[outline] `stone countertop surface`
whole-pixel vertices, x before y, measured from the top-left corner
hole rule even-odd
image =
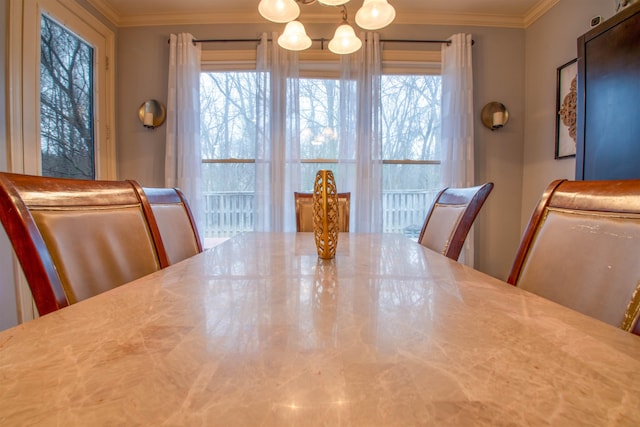
[[[83,425],[275,426],[548,425],[640,425],[640,338],[570,310],[443,257],[400,235],[340,233],[335,260],[319,260],[311,233],[250,233],[240,235],[185,261],[105,293],[0,333],[0,425]]]

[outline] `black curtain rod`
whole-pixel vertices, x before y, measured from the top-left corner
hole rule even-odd
[[[393,43],[414,43],[437,44],[451,44],[451,40],[439,40],[429,39],[425,40],[405,39],[381,39],[380,42]],[[255,39],[193,39],[192,42],[195,43],[223,43],[244,42],[257,43],[261,41],[260,37]],[[315,38],[310,40],[314,42],[321,42],[321,47],[324,51],[324,43],[331,39],[321,38]],[[475,40],[472,40],[472,47],[475,43]],[[268,37],[267,41],[272,41],[272,39]]]
[[[240,42],[252,42],[256,43],[261,41],[261,39],[193,39],[193,43],[217,43]],[[420,40],[398,39],[382,39],[379,41],[390,43],[437,43],[442,44],[444,43],[449,44],[452,42],[449,40]],[[311,41],[318,42],[324,42],[330,40],[325,38],[316,38]],[[270,41],[272,40],[268,39]]]

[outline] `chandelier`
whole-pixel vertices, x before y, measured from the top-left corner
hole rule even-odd
[[[265,19],[278,23],[286,23],[285,30],[279,37],[277,41],[280,46],[289,50],[299,51],[309,48],[312,42],[301,22],[297,20],[300,13],[300,8],[298,4],[309,5],[317,2],[324,5],[342,7],[342,23],[336,30],[334,36],[328,44],[329,51],[338,54],[350,54],[360,49],[362,42],[355,34],[353,27],[348,22],[347,9],[345,4],[351,0],[261,0],[258,6],[258,11]],[[376,30],[386,27],[395,19],[395,9],[385,0],[364,0],[362,7],[357,12],[355,18],[356,24],[361,28],[367,30]]]

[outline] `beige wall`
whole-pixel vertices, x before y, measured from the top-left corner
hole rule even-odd
[[[523,229],[541,194],[551,181],[562,178],[575,179],[575,158],[554,159],[555,141],[556,68],[577,57],[577,38],[589,30],[591,18],[597,16],[607,19],[614,14],[615,6],[614,1],[596,0],[561,0],[556,6],[530,26],[526,31],[525,51],[526,55],[526,87],[525,91],[526,111],[521,225]]]

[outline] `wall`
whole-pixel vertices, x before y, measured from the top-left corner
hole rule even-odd
[[[10,244],[2,227],[0,227],[0,331],[17,324],[16,300],[13,279],[12,252]],[[3,23],[0,33],[0,152],[0,171],[7,171],[7,164],[8,154],[6,120],[7,116],[6,105],[6,84],[7,48],[6,44],[7,40],[8,20],[8,0],[0,0],[0,22]]]
[[[526,87],[525,91],[526,111],[521,226],[523,230],[541,194],[551,181],[562,178],[575,179],[575,158],[554,159],[555,142],[556,68],[577,57],[577,38],[589,30],[591,17],[600,16],[605,20],[612,16],[615,10],[615,1],[591,0],[561,0],[558,4],[529,27],[525,33],[526,71]]]
[[[474,73],[476,168],[476,182],[494,181],[495,189],[477,220],[476,235],[476,267],[496,277],[506,278],[519,240],[519,232],[524,126],[524,29],[512,29],[409,25],[393,25],[382,32],[382,38],[442,39],[458,32],[472,33],[474,40]],[[135,179],[147,186],[163,185],[165,126],[152,130],[145,129],[138,121],[137,108],[145,99],[154,98],[166,103],[167,89],[168,37],[171,33],[188,32],[199,38],[257,38],[261,32],[280,28],[268,23],[262,25],[194,25],[175,27],[165,26],[121,28],[118,34],[118,88],[117,118],[118,122],[118,155],[119,177]],[[497,132],[492,132],[480,123],[480,109],[489,101],[500,101],[510,109],[509,125]],[[309,34],[313,37],[332,37],[333,27],[309,26]],[[438,45],[429,45],[428,49],[439,49]]]
[[[475,248],[476,268],[500,279],[506,279],[512,263],[519,241],[519,228],[520,206],[518,202],[522,187],[522,165],[525,116],[524,91],[524,31],[504,29],[480,29],[472,32],[477,42],[474,48],[474,90],[476,179],[477,183],[492,181],[496,185],[476,221],[475,230],[476,244]],[[485,104],[492,101],[502,102],[509,110],[509,120],[505,127],[496,131],[491,131],[483,125],[480,119],[480,112]]]
[[[0,170],[7,171],[7,136],[6,121],[7,117],[6,104],[6,89],[7,79],[6,75],[7,55],[7,44],[8,18],[8,7],[7,0],[0,0],[0,22],[3,23],[0,33],[0,118]]]

